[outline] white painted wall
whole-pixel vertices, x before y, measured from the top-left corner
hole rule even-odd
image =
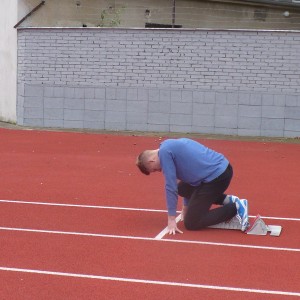
[[[17,64],[17,31],[13,27],[17,22],[17,8],[18,0],[1,0],[0,19],[2,24],[0,27],[0,93],[0,120],[11,122],[16,122],[16,98],[17,90],[16,92]]]

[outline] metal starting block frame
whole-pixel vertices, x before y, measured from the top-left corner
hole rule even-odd
[[[269,231],[271,236],[279,236],[281,232],[282,228],[282,226],[276,225],[266,225],[264,221],[262,219],[260,215],[257,215],[255,219],[252,224],[245,232],[246,233],[252,235],[266,235]],[[234,218],[227,222],[223,222],[215,225],[209,226],[209,228],[228,229],[237,230],[241,230],[241,225],[239,221],[235,216]]]

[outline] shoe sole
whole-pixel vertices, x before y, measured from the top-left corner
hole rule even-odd
[[[241,202],[244,208],[244,212],[242,220],[242,231],[244,231],[249,227],[248,216],[248,201],[246,199],[242,199],[244,200],[241,200]]]

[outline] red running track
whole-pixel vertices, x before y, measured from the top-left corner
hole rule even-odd
[[[40,131],[20,131],[0,129],[0,148],[1,180],[0,199],[15,202],[0,202],[0,277],[2,284],[0,291],[0,299],[141,299],[241,299],[293,299],[300,296],[299,280],[300,260],[298,191],[296,182],[299,163],[299,145],[293,144],[206,140],[199,141],[224,153],[234,165],[235,177],[229,192],[245,196],[250,202],[250,214],[260,213],[265,216],[290,218],[290,220],[268,220],[267,223],[284,225],[281,237],[253,237],[234,231],[209,229],[198,232],[188,232],[158,241],[153,238],[165,227],[166,217],[164,212],[121,210],[98,208],[54,206],[16,203],[15,200],[39,202],[105,206],[127,207],[165,210],[162,174],[154,174],[149,177],[140,175],[134,164],[135,156],[145,148],[156,148],[160,140],[156,137],[122,136]],[[98,235],[82,235],[82,233],[93,233]],[[37,232],[44,229],[50,232]]]

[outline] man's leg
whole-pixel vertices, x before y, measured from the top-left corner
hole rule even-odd
[[[236,206],[233,202],[214,209],[210,209],[213,204],[222,204],[226,196],[225,191],[228,187],[230,183],[232,176],[232,169],[230,165],[225,172],[220,176],[211,182],[202,184],[198,187],[187,188],[185,185],[185,189],[179,187],[179,194],[182,190],[186,191],[186,195],[184,197],[190,196],[188,206],[187,212],[184,221],[185,225],[188,230],[197,230],[208,226],[217,224],[228,220],[235,216],[237,212]]]

